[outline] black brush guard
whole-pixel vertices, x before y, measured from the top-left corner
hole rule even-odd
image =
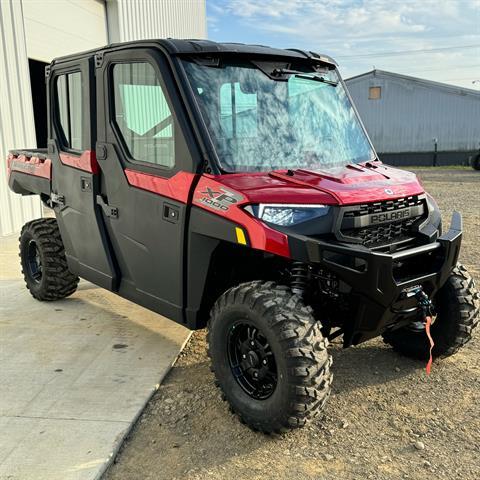
[[[443,286],[458,260],[462,234],[462,219],[459,212],[453,212],[450,230],[431,243],[389,254],[371,251],[362,246],[327,243],[310,237],[293,235],[289,239],[294,259],[325,267],[351,288],[350,294],[357,307],[355,318],[344,320],[344,346],[355,345],[382,334],[385,330],[402,326],[418,316],[418,306],[415,298],[406,294],[412,289],[419,286],[431,297]]]

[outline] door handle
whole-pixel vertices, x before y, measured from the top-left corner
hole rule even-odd
[[[83,177],[82,175],[81,179],[80,184],[81,182],[81,191],[84,192],[91,192],[92,190],[92,181],[87,177]]]
[[[101,195],[97,195],[96,199],[97,203],[102,209],[107,217],[112,218],[118,218],[118,208],[116,207],[111,206],[106,203]]]
[[[163,207],[163,216],[162,214],[163,219],[171,223],[178,223],[180,214],[179,208],[175,206],[164,202]]]

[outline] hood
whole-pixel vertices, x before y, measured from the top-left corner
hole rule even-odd
[[[418,180],[415,174],[384,165],[379,161],[362,164],[352,165],[333,169],[312,171],[300,169],[292,172],[283,171],[230,174],[216,176],[215,180],[232,189],[245,195],[248,203],[265,203],[334,204],[345,205],[381,201],[424,193],[424,189]]]

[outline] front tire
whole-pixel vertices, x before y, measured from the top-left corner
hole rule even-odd
[[[251,428],[266,433],[278,433],[303,426],[321,411],[329,397],[332,378],[330,368],[332,361],[327,351],[328,340],[322,336],[320,323],[314,319],[311,308],[305,305],[300,296],[292,293],[288,287],[279,286],[273,283],[252,282],[239,285],[229,290],[218,299],[212,310],[208,326],[209,354],[218,385],[233,411]]]
[[[443,287],[438,291],[433,300],[437,314],[431,329],[431,334],[435,344],[432,353],[433,358],[452,356],[471,339],[473,330],[477,326],[479,319],[479,294],[475,287],[474,281],[463,265],[457,264]],[[408,326],[386,333],[383,336],[385,342],[389,344],[398,352],[409,357],[427,361],[429,357],[429,343],[424,329],[417,329]]]
[[[69,271],[62,240],[56,219],[52,218],[32,220],[23,226],[19,240],[21,266],[27,288],[33,297],[42,301],[52,301],[64,298],[72,294],[76,291],[79,279]]]

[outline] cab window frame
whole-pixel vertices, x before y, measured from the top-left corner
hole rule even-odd
[[[78,155],[89,149],[87,137],[89,131],[85,129],[85,122],[89,105],[85,105],[85,99],[86,91],[84,73],[80,65],[66,69],[60,69],[54,72],[52,81],[53,113],[53,126],[61,151]],[[68,85],[68,76],[76,73],[80,74],[80,98],[82,99],[81,108],[81,117],[80,121],[81,131],[80,133],[81,145],[80,149],[74,148],[70,145],[65,133],[60,116],[60,102],[58,84],[61,77],[65,77],[66,83]],[[67,99],[68,104],[70,100],[70,95]]]
[[[140,170],[157,170],[165,172],[165,175],[169,175],[177,169],[178,171],[177,153],[177,144],[182,133],[172,100],[163,76],[156,63],[150,58],[140,56],[135,58],[113,59],[109,63],[107,71],[109,111],[108,121],[122,152],[122,156],[131,167],[135,166]],[[155,74],[169,109],[172,117],[173,151],[173,166],[168,166],[159,164],[134,158],[126,141],[123,133],[116,119],[116,113],[115,102],[116,94],[114,78],[114,67],[117,65],[130,65],[135,64],[147,64],[151,66]]]

